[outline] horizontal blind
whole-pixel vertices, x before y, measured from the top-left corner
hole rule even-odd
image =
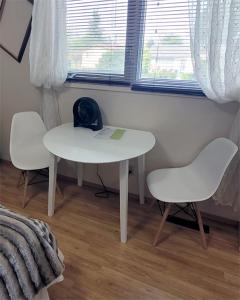
[[[141,21],[140,34],[142,43],[140,47],[139,61],[138,62],[139,65],[136,85],[145,85],[151,88],[160,88],[182,90],[195,90],[201,92],[200,88],[194,77],[190,46],[189,5],[191,5],[197,0],[145,0],[145,11]]]
[[[69,69],[73,76],[84,79],[103,80],[109,81],[116,80],[124,80],[125,60],[126,43],[128,11],[128,0],[66,0],[67,10],[67,42]]]

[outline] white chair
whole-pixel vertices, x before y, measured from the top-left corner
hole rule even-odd
[[[147,184],[151,193],[156,199],[167,203],[167,205],[157,233],[154,240],[153,245],[156,247],[165,222],[169,214],[172,204],[187,203],[192,203],[195,209],[202,240],[204,248],[207,248],[207,245],[200,211],[197,205],[197,202],[209,199],[216,191],[229,164],[239,148],[231,141],[225,138],[217,138],[206,146],[200,153],[192,163],[184,167],[155,170],[147,176]]]
[[[10,141],[10,154],[11,160],[14,166],[19,169],[23,171],[25,175],[24,190],[24,196],[22,206],[25,207],[27,194],[27,189],[29,182],[29,171],[42,169],[49,168],[51,156],[43,144],[42,140],[44,135],[47,131],[43,122],[41,118],[38,113],[30,111],[31,112],[24,112],[16,113],[13,117],[11,126]]]

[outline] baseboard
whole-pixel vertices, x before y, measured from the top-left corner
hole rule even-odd
[[[58,179],[63,180],[61,181],[69,182],[77,184],[77,178],[75,178],[60,174],[58,174]],[[83,180],[83,185],[88,187],[101,190],[102,189],[102,185],[95,183]],[[115,193],[119,193],[119,190],[114,188],[110,187],[107,186],[107,189],[111,192]],[[131,193],[129,193],[129,196],[133,199],[137,199],[139,198],[137,194]],[[146,196],[146,200],[150,202],[151,198],[147,197]]]
[[[202,217],[205,219],[223,224],[223,223],[230,226],[238,226],[239,222],[231,219],[225,218],[221,216],[211,214],[204,212],[202,212]],[[77,178],[72,177],[61,174],[58,174],[58,179],[65,182],[69,182],[77,184]],[[83,185],[88,187],[91,188],[98,189],[102,190],[102,186],[99,184],[87,181],[83,181]],[[0,159],[0,163],[2,163],[13,166],[12,165],[11,161],[3,159]],[[138,195],[133,193],[129,193],[129,196],[133,199],[138,200]],[[119,190],[114,188],[108,187],[107,188],[108,190],[115,193],[119,193]],[[153,198],[149,197],[145,197],[146,201],[150,203],[151,202]]]
[[[11,160],[10,157],[9,153],[1,153],[0,162],[1,160],[6,161],[10,161]]]
[[[207,220],[213,221],[219,223],[224,224],[235,227],[238,226],[239,221],[233,221],[235,220],[225,218],[220,216],[213,215],[208,213],[202,212],[202,217]],[[60,174],[58,174],[58,178],[66,182],[69,182],[77,184],[77,178],[75,178],[67,176]],[[83,185],[88,187],[91,188],[97,189],[101,189],[103,187],[99,184],[87,181],[83,181]],[[138,200],[139,198],[137,194],[129,193],[129,196],[133,199]],[[108,190],[115,193],[119,193],[119,191],[120,190],[109,187],[107,187]],[[149,197],[145,197],[146,202],[151,203],[151,202],[153,198]]]

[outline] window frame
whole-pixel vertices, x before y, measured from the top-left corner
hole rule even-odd
[[[144,28],[146,13],[146,8],[147,0],[128,0],[127,22],[125,52],[124,73],[122,76],[118,74],[93,73],[81,72],[68,72],[67,82],[98,84],[121,86],[129,86],[134,91],[152,92],[189,95],[202,97],[205,96],[197,81],[191,80],[176,80],[164,78],[157,80],[158,84],[153,84],[150,78],[148,79],[141,80],[140,76],[141,72],[144,37]]]
[[[125,48],[124,67],[124,71],[123,75],[117,74],[86,72],[70,72],[69,71],[68,76],[66,81],[71,82],[94,83],[100,84],[117,85],[131,86],[132,74],[128,71],[127,73],[126,71],[126,67],[128,68],[130,61],[129,49],[133,48],[133,44],[130,44],[129,33],[129,29],[132,16],[131,13],[132,9],[131,9],[133,2],[138,1],[136,0],[128,0],[127,9],[127,17],[126,40]]]

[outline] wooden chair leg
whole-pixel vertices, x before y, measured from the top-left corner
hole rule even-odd
[[[173,203],[168,203],[168,204],[163,215],[158,231],[154,239],[153,246],[156,246],[158,242],[159,238],[164,226],[166,220],[169,214],[172,204]]]
[[[24,185],[24,179],[25,173],[24,175],[25,171],[20,171],[17,184],[16,187],[19,188],[23,183]],[[23,182],[22,184],[22,180],[23,178]]]
[[[157,200],[153,198],[149,206],[149,209],[153,208],[153,207]]]
[[[27,198],[27,191],[29,180],[29,171],[26,171],[25,175],[24,188],[24,195],[22,205],[23,209],[25,207]]]
[[[57,183],[56,184],[56,189],[58,193],[59,193],[62,198],[64,198],[64,195],[61,189]]]
[[[198,223],[201,237],[203,245],[204,250],[205,249],[207,249],[207,244],[204,230],[201,214],[197,204],[195,203],[193,204],[196,211]]]
[[[20,171],[17,184],[16,187],[19,188],[23,174],[23,171]]]
[[[150,204],[148,205],[147,210],[148,212],[152,212],[151,211],[154,205],[157,200],[156,199],[152,199]]]

